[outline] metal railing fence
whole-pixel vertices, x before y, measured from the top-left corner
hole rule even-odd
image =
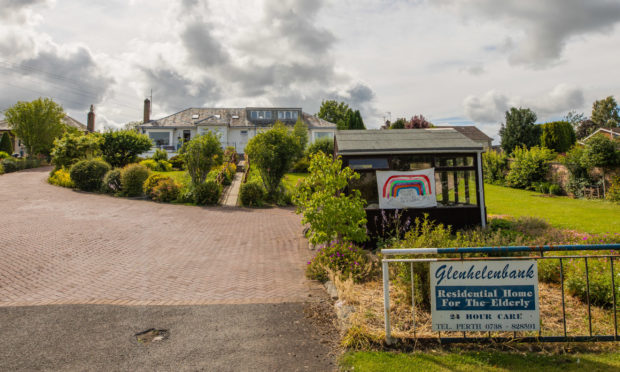
[[[600,341],[619,341],[618,333],[617,304],[616,293],[619,289],[615,279],[614,260],[619,257],[615,250],[620,250],[620,244],[598,244],[596,245],[565,245],[477,247],[447,248],[381,249],[383,257],[396,256],[439,255],[458,255],[458,257],[392,258],[382,258],[382,265],[384,300],[385,331],[387,344],[392,343],[390,317],[390,290],[389,263],[410,263],[411,279],[412,315],[414,339],[421,341],[433,340],[442,343],[499,342],[577,342]],[[559,335],[547,336],[542,335],[542,324],[537,336],[519,336],[520,331],[512,332],[512,337],[500,336],[493,336],[490,330],[485,337],[467,337],[466,330],[462,332],[462,337],[442,337],[441,331],[432,331],[437,333],[437,337],[416,337],[416,310],[415,295],[416,289],[414,277],[414,263],[425,262],[484,261],[555,260],[559,260],[560,282],[562,305],[563,334]],[[566,319],[565,282],[565,275],[564,260],[581,259],[585,260],[586,302],[588,310],[588,327],[589,331],[587,335],[568,335]],[[612,291],[613,334],[603,335],[593,335],[592,320],[592,305],[590,297],[590,280],[589,261],[593,259],[607,259]],[[544,255],[549,252],[582,252],[611,251],[607,253],[595,254]],[[517,256],[510,255],[525,252],[529,255]],[[466,257],[466,253],[480,255]],[[451,333],[461,333],[460,331],[451,331]]]

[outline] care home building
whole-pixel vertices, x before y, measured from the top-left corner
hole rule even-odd
[[[189,108],[168,116],[154,120],[150,120],[150,102],[147,98],[144,107],[144,120],[140,128],[141,132],[148,135],[155,145],[149,154],[157,148],[161,148],[173,153],[179,150],[183,142],[189,141],[196,136],[211,131],[218,135],[223,147],[232,146],[239,153],[243,153],[248,141],[261,131],[265,131],[272,127],[278,120],[291,127],[301,118],[309,128],[309,142],[322,138],[333,138],[336,130],[336,125],[304,112],[302,108],[286,107],[256,107],[234,108]]]

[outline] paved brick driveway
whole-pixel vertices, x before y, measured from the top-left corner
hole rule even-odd
[[[302,240],[299,218],[291,210],[275,209],[254,210],[192,207],[123,199],[102,195],[87,194],[49,185],[45,181],[50,168],[0,175],[0,306],[59,304],[99,304],[166,305],[260,303],[299,301],[307,299],[311,284],[304,279],[303,272],[308,253]]]

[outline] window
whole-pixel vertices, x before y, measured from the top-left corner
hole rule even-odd
[[[285,117],[285,112],[283,111],[278,111],[278,119],[284,119]]]
[[[388,162],[386,158],[368,158],[364,159],[349,159],[349,167],[354,170],[371,169],[389,169]]]
[[[265,111],[264,117],[266,118],[264,119],[271,119],[272,115],[271,111]]]
[[[258,111],[251,111],[251,119],[258,119]]]
[[[248,135],[248,131],[246,130],[242,130],[241,133],[242,136],[246,136]]]
[[[292,112],[290,111],[286,111],[285,114],[286,115],[285,118],[287,119],[291,119],[292,117]]]
[[[333,132],[316,132],[315,134],[315,138],[316,140],[324,138],[328,138],[332,139],[334,135]]]
[[[293,117],[293,119],[297,119],[298,117],[298,113],[297,111],[293,111],[292,113]]]
[[[168,132],[149,132],[149,138],[153,141],[154,145],[159,146],[169,146],[170,144],[170,133]]]

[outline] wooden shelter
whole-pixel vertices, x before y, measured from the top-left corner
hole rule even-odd
[[[360,179],[352,182],[349,187],[360,190],[367,203],[366,211],[368,219],[367,227],[371,236],[380,236],[388,234],[393,227],[395,214],[399,216],[401,225],[428,214],[430,219],[457,229],[474,226],[486,226],[486,214],[481,155],[484,150],[482,145],[473,141],[452,128],[431,128],[425,129],[369,130],[358,130],[336,131],[334,155],[342,157],[344,167],[348,166],[360,174]],[[386,171],[405,172],[402,174],[411,174],[422,170],[434,175],[434,180],[430,180],[434,193],[431,207],[415,208],[380,208],[381,190],[381,185],[378,185],[378,174],[382,178]]]

